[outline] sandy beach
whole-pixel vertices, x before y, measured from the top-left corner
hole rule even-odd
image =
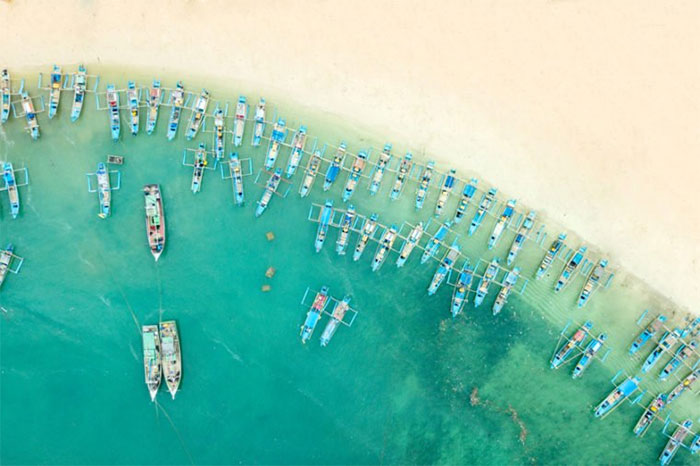
[[[695,206],[700,149],[700,32],[697,27],[700,3],[689,1],[664,2],[644,1],[558,1],[483,3],[443,2],[438,9],[423,1],[323,1],[295,2],[153,1],[145,4],[130,0],[118,3],[65,1],[57,11],[54,1],[0,1],[0,21],[6,26],[0,54],[7,68],[82,62],[156,67],[170,71],[193,72],[245,81],[385,133],[387,140],[408,142],[447,165],[476,172],[501,188],[502,192],[546,213],[610,255],[614,264],[624,267],[695,313],[700,299],[700,210]]]

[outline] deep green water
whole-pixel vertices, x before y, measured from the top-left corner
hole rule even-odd
[[[182,150],[198,143],[184,141],[187,111],[175,142],[164,139],[169,108],[162,106],[157,134],[146,136],[144,110],[138,137],[126,133],[126,111],[122,119],[122,138],[116,144],[109,139],[107,112],[95,110],[94,97],[89,96],[79,122],[69,122],[71,93],[65,93],[56,119],[40,113],[41,139],[35,143],[22,131],[23,121],[15,118],[1,129],[0,158],[29,168],[31,186],[19,189],[23,204],[20,218],[11,220],[5,193],[0,196],[0,243],[14,242],[17,254],[26,258],[21,274],[8,277],[0,294],[0,372],[0,462],[82,464],[373,463],[510,464],[654,464],[666,441],[658,422],[641,441],[630,432],[643,408],[627,404],[601,422],[590,411],[612,388],[609,379],[620,368],[635,374],[640,364],[626,357],[626,349],[638,331],[633,321],[644,308],[668,311],[674,307],[633,277],[618,269],[611,289],[598,292],[585,310],[575,309],[575,296],[585,281],[581,276],[559,297],[550,290],[561,265],[543,282],[530,282],[524,296],[513,296],[496,319],[490,313],[496,287],[480,309],[468,304],[463,315],[453,321],[449,313],[451,287],[445,285],[431,298],[425,291],[437,264],[418,265],[417,251],[403,270],[393,267],[394,254],[376,275],[368,267],[376,246],[370,244],[359,262],[334,254],[335,230],[320,255],[312,251],[316,225],[306,219],[311,202],[324,202],[320,175],[310,199],[300,199],[296,192],[305,160],[287,199],[275,198],[262,218],[254,219],[254,206],[263,189],[246,177],[247,206],[234,208],[230,181],[222,181],[218,171],[206,172],[201,194],[190,193],[191,168],[181,166]],[[177,319],[182,341],[184,379],[174,402],[162,388],[155,405],[150,402],[143,378],[140,326],[161,319]],[[571,366],[553,373],[548,366],[559,330],[569,319],[578,322],[591,318],[597,331],[607,331],[613,351],[605,364],[595,362],[581,381],[570,379]],[[325,283],[336,298],[350,293],[360,314],[351,328],[341,328],[326,349],[317,345],[325,318],[310,344],[301,345],[298,334],[307,310],[298,304],[307,286],[318,288]],[[384,145],[380,135],[270,93],[265,95],[293,128],[305,122],[312,136],[333,144],[346,139],[350,152]],[[399,203],[388,202],[391,174],[387,173],[379,196],[369,198],[365,180],[352,199],[361,214],[379,211],[382,224],[430,218],[437,193],[434,188],[422,213],[413,210],[415,182],[409,184]],[[165,253],[156,266],[145,243],[141,186],[159,182],[164,195],[168,235]],[[112,218],[97,218],[97,196],[87,192],[85,176],[109,153],[125,155],[121,190],[114,192]],[[214,99],[233,101],[242,92],[255,104],[260,90],[249,84],[198,79],[185,79],[186,87],[197,92],[206,81]],[[474,237],[465,239],[473,205],[458,230],[465,253],[475,259],[484,255],[493,220],[489,219]],[[699,398],[686,393],[673,407],[672,419],[700,418]],[[91,68],[123,86],[130,77],[149,85],[152,73]],[[517,261],[530,278],[544,252],[529,242]],[[253,158],[255,173],[261,166],[267,144],[254,151],[249,145],[251,123],[240,156]],[[656,372],[643,380],[651,395],[675,385],[655,383]],[[508,231],[494,253],[504,258],[514,235]],[[346,175],[342,175],[328,194],[338,204]],[[673,464],[698,464],[686,451],[680,451]],[[394,140],[394,155],[402,155],[408,147]],[[481,403],[472,406],[469,394],[476,388]],[[177,77],[159,75],[165,86],[172,86]],[[271,265],[278,273],[268,281],[263,273]],[[288,149],[282,151],[277,164],[287,163]],[[528,431],[522,443],[521,429],[513,411]],[[559,228],[550,224],[547,245]],[[211,134],[200,133],[198,139],[211,144]],[[265,282],[273,287],[268,294],[259,290]],[[458,196],[454,196],[446,212],[453,212]],[[277,236],[271,243],[264,235],[270,230]],[[36,95],[32,69],[30,91]]]

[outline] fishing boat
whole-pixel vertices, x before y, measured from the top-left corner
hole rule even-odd
[[[643,364],[641,369],[642,373],[648,372],[658,361],[664,353],[670,351],[675,345],[681,337],[680,330],[677,328],[672,331],[665,333],[659,342],[657,346],[647,358]]]
[[[33,140],[37,140],[40,135],[38,122],[37,117],[32,99],[29,96],[27,92],[22,92],[21,97],[21,101],[22,107],[25,113],[25,117],[27,122],[27,128]]]
[[[365,167],[368,155],[365,151],[360,151],[356,157],[351,168],[350,174],[345,186],[342,198],[343,202],[347,202],[351,198],[360,179],[362,172]]]
[[[330,188],[335,181],[342,168],[346,153],[346,144],[343,142],[341,142],[332,161],[327,170],[324,181],[323,190],[326,191]]]
[[[6,246],[6,248],[0,251],[0,288],[5,280],[8,272],[10,271],[10,265],[13,258],[14,247],[11,243]]]
[[[639,387],[640,379],[637,377],[629,377],[614,389],[610,393],[594,410],[595,417],[601,417],[609,413],[628,397],[636,391]]]
[[[423,253],[421,257],[420,263],[422,264],[426,262],[433,257],[439,248],[446,236],[449,231],[451,224],[449,221],[442,224],[439,228],[435,234],[429,241],[425,248]]]
[[[578,302],[578,307],[580,308],[584,306],[588,301],[595,288],[599,283],[601,278],[608,263],[608,260],[602,259],[593,270],[589,276],[580,294]]]
[[[666,317],[662,315],[659,315],[645,328],[635,340],[630,347],[629,354],[633,355],[641,349],[663,326],[666,321]]]
[[[411,231],[408,236],[404,241],[400,250],[396,263],[397,269],[403,266],[411,253],[419,243],[420,240],[424,232],[424,227],[422,222],[419,222]]]
[[[150,89],[149,88],[148,103],[147,126],[147,134],[152,134],[156,127],[159,109],[162,98],[162,93],[161,82],[155,78]]]
[[[678,426],[670,438],[660,456],[659,459],[661,466],[665,466],[669,464],[677,452],[680,446],[682,446],[686,437],[690,434],[693,423],[691,419],[686,419],[683,423]]]
[[[478,181],[476,178],[472,178],[465,186],[457,208],[455,212],[454,220],[453,221],[457,224],[461,222],[471,201],[473,197],[476,192],[476,188]]]
[[[585,348],[581,357],[575,367],[572,373],[572,378],[577,378],[581,377],[587,368],[592,362],[598,352],[602,349],[607,338],[607,334],[601,333],[597,339],[592,339]]]
[[[375,213],[370,216],[370,217],[364,224],[361,231],[356,244],[355,250],[353,254],[353,261],[358,261],[360,258],[369,241],[373,236],[377,229],[377,221],[378,215]]]
[[[217,160],[221,160],[224,156],[225,144],[224,138],[225,128],[224,119],[225,117],[224,112],[218,105],[213,114],[214,130],[213,134],[214,140],[214,153]]]
[[[208,90],[203,89],[193,107],[193,111],[188,128],[186,132],[186,139],[190,140],[194,138],[198,132],[201,125],[204,119],[210,96]]]
[[[520,269],[518,267],[514,267],[513,270],[508,272],[505,277],[503,285],[493,305],[492,309],[493,315],[499,314],[506,303],[509,296],[518,279],[520,273]]]
[[[164,321],[159,324],[161,348],[161,359],[163,375],[167,386],[173,400],[180,384],[182,373],[182,362],[179,336],[176,323],[175,321]]]
[[[456,178],[456,170],[451,169],[444,179],[438,198],[435,209],[435,215],[438,216],[442,214],[445,205],[454,187]]]
[[[659,375],[659,380],[665,380],[679,368],[683,362],[696,353],[697,341],[692,340],[687,344],[682,344],[676,352],[672,360],[668,362]]]
[[[166,237],[164,212],[161,194],[159,185],[155,184],[144,185],[147,237],[150,250],[157,262],[164,249]]]
[[[109,216],[111,212],[111,189],[109,173],[104,162],[100,162],[97,166],[97,170],[95,174],[97,179],[99,205],[100,209],[98,216],[103,219]]]
[[[488,289],[491,283],[495,278],[498,272],[499,268],[499,258],[494,258],[485,271],[484,274],[480,280],[477,289],[474,304],[475,308],[482,304],[483,301],[488,293]]]
[[[191,189],[194,194],[200,192],[204,171],[208,164],[207,157],[207,153],[206,148],[204,143],[200,143],[198,149],[195,151],[193,167],[193,172],[191,184]]]
[[[346,295],[341,302],[336,302],[331,313],[331,318],[324,329],[324,330],[320,339],[320,345],[323,347],[327,346],[330,341],[342,322],[349,308],[349,303],[351,299],[350,295]]]
[[[552,359],[550,365],[551,369],[556,369],[566,362],[573,351],[582,345],[593,325],[591,321],[586,321],[581,328],[576,331],[572,337],[568,339],[564,345],[559,350]]]
[[[549,269],[561,250],[564,245],[564,241],[567,235],[565,233],[561,233],[555,241],[553,241],[549,249],[545,255],[537,270],[535,278],[539,281]]]
[[[392,145],[387,142],[384,147],[373,172],[370,183],[369,188],[370,195],[375,195],[379,189],[385,172],[391,161],[392,157],[391,153]]]
[[[406,181],[412,169],[413,164],[412,159],[412,155],[409,151],[404,157],[401,162],[397,172],[396,178],[392,187],[390,194],[390,199],[395,201],[399,197],[402,191]]]
[[[264,98],[260,98],[260,99],[256,107],[254,118],[254,127],[251,144],[255,147],[259,146],[264,132],[265,124],[265,111],[266,103]]]
[[[300,196],[305,197],[309,194],[320,168],[321,162],[321,152],[316,149],[309,159],[300,188]]]
[[[238,100],[233,124],[233,138],[234,146],[237,147],[241,145],[243,139],[245,124],[248,108],[246,102],[246,97],[241,95]],[[264,106],[263,111],[264,113]]]
[[[371,266],[373,273],[380,269],[386,258],[392,249],[395,241],[398,236],[398,227],[394,224],[387,230],[385,230],[380,239]]]
[[[111,136],[114,141],[119,140],[120,130],[119,99],[119,95],[114,86],[114,85],[109,84],[106,89],[106,98],[108,106]]]
[[[142,328],[143,353],[144,359],[145,381],[152,401],[154,402],[161,382],[161,348],[159,334],[157,325],[144,325]]]
[[[645,410],[634,427],[633,432],[636,436],[641,437],[648,429],[656,418],[666,405],[667,396],[664,392],[655,397]]]
[[[62,77],[61,68],[56,65],[53,65],[53,70],[50,76],[49,99],[49,103],[48,116],[50,120],[56,115],[59,104],[62,85]]]
[[[134,81],[129,81],[127,87],[127,99],[130,112],[130,119],[131,135],[138,135],[139,125],[139,116],[140,94],[140,90],[136,88]]]
[[[695,454],[699,452],[700,450],[700,434],[697,434],[693,439],[689,448],[691,454]]]
[[[274,167],[281,146],[286,138],[286,121],[280,117],[275,124],[274,123],[266,158],[265,165],[265,169],[270,170]]]
[[[291,147],[292,147],[286,170],[285,177],[290,178],[293,176],[297,169],[301,160],[307,135],[307,128],[302,125],[292,138]]]
[[[327,200],[319,215],[319,224],[316,235],[315,242],[315,250],[318,254],[322,248],[326,238],[329,227],[333,214],[333,200]]]
[[[471,236],[474,234],[481,224],[486,214],[489,212],[495,201],[497,190],[496,188],[492,188],[482,196],[480,203],[468,230],[468,235]]]
[[[327,286],[323,286],[321,289],[316,295],[312,304],[307,314],[305,321],[301,329],[301,339],[304,344],[310,339],[315,328],[320,319],[322,314],[329,302],[328,290],[329,290]]]
[[[185,103],[185,92],[181,81],[176,82],[176,88],[171,91],[170,98],[171,112],[169,120],[167,136],[167,140],[173,140],[177,132],[182,111]]]
[[[415,206],[417,210],[422,209],[424,203],[427,196],[429,186],[432,179],[435,163],[434,161],[429,161],[424,169],[420,180],[418,189],[416,195]]]
[[[20,202],[14,170],[12,163],[6,161],[3,165],[3,175],[5,187],[8,193],[10,205],[11,214],[14,220],[18,216],[20,208]]]
[[[428,288],[428,295],[430,296],[434,295],[439,287],[445,279],[451,272],[460,253],[460,246],[455,242],[449,249],[436,271]]]
[[[507,258],[507,264],[511,265],[522,248],[524,243],[528,237],[530,232],[533,228],[536,215],[536,211],[531,211],[525,219],[519,229],[509,251]]]
[[[345,255],[345,250],[348,244],[350,233],[355,220],[356,214],[354,205],[349,205],[347,210],[344,215],[342,219],[341,224],[339,229],[338,238],[336,242],[336,250],[337,254],[341,255]]]
[[[234,198],[236,205],[244,205],[244,196],[243,177],[241,168],[241,164],[238,153],[234,152],[229,155],[229,170],[233,185]]]
[[[489,240],[488,245],[488,249],[491,249],[497,244],[506,228],[509,224],[515,211],[516,200],[511,198],[507,203],[501,215],[498,219],[495,225]]]
[[[468,299],[468,295],[474,275],[474,270],[466,261],[458,277],[452,298],[451,311],[453,318],[460,314]]]
[[[256,210],[255,216],[258,217],[265,211],[273,195],[275,194],[280,183],[281,182],[282,172],[281,168],[277,168],[270,176],[266,185],[266,187],[261,197],[260,201],[258,201],[258,206]]]
[[[12,93],[11,86],[11,82],[9,73],[7,69],[3,69],[0,75],[0,121],[3,125],[8,120],[10,112],[11,104],[11,97]]]
[[[696,369],[692,372],[684,379],[669,393],[667,401],[669,404],[676,399],[681,395],[687,390],[691,389],[693,385],[697,380],[700,376],[700,369]]]
[[[587,248],[585,246],[581,246],[567,264],[561,274],[554,288],[554,292],[559,292],[567,285],[574,273],[580,265],[583,260],[585,252]]]
[[[82,111],[87,85],[87,73],[84,66],[80,65],[77,72],[74,75],[73,90],[74,88],[74,97],[71,109],[71,121],[74,122],[78,119]]]

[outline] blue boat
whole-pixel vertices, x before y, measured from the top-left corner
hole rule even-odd
[[[323,286],[320,291],[316,294],[315,298],[308,312],[304,323],[301,328],[301,339],[304,344],[310,339],[316,326],[320,320],[322,314],[330,301],[329,302],[328,290],[329,290],[327,286]]]
[[[139,116],[140,94],[140,90],[136,88],[134,81],[129,81],[127,89],[127,99],[130,112],[130,119],[131,135],[137,135],[139,128]]]
[[[154,79],[148,94],[148,99],[147,106],[148,104],[147,123],[147,134],[152,134],[155,130],[157,122],[159,110],[159,107],[162,101],[163,90],[162,90],[160,80]]]
[[[347,202],[352,196],[360,179],[362,172],[365,167],[368,155],[365,151],[360,151],[352,165],[350,174],[345,186],[342,198],[343,202]]]
[[[248,109],[245,96],[240,95],[238,100],[235,113],[233,125],[233,142],[235,147],[239,147],[242,143],[244,132],[245,121],[247,117],[247,111]]]
[[[20,201],[19,194],[12,163],[6,161],[3,165],[3,170],[4,186],[3,190],[7,190],[10,202],[11,214],[14,220],[18,216],[20,207]]]
[[[53,70],[50,76],[49,99],[49,103],[48,116],[50,120],[56,115],[60,99],[60,95],[62,86],[62,76],[61,69],[57,65],[53,65]]]
[[[507,257],[507,264],[511,265],[522,248],[524,243],[527,239],[534,225],[534,221],[536,216],[536,211],[531,211],[521,225],[512,244]]]
[[[225,140],[224,136],[225,132],[225,114],[223,109],[217,106],[213,113],[213,123],[214,127],[213,136],[214,139],[213,144],[214,152],[216,160],[222,160],[224,156],[225,146]]]
[[[692,340],[687,344],[682,344],[676,352],[672,360],[668,362],[659,375],[659,380],[665,380],[679,368],[681,364],[696,352],[697,345],[697,341]]]
[[[559,292],[567,285],[574,273],[583,261],[584,254],[587,249],[585,246],[581,246],[578,250],[567,264],[561,274],[554,288],[554,292]]]
[[[489,240],[488,245],[488,249],[491,249],[497,244],[506,228],[510,222],[515,211],[514,208],[515,208],[516,200],[511,198],[507,203],[501,215],[498,219],[495,225]]]
[[[181,115],[185,102],[185,91],[182,82],[178,81],[176,84],[176,88],[171,91],[170,99],[171,111],[168,125],[167,138],[169,140],[173,140],[177,132]]]
[[[386,169],[390,164],[392,157],[391,153],[392,145],[388,143],[385,145],[372,174],[369,189],[370,195],[375,195],[379,189]]]
[[[567,340],[564,344],[555,354],[550,363],[550,369],[556,369],[569,360],[574,350],[580,347],[588,336],[593,325],[591,321],[586,321],[581,328],[576,331],[572,337]]]
[[[472,199],[476,191],[478,181],[476,178],[472,178],[469,183],[465,185],[460,201],[456,210],[453,222],[457,224],[461,222]]]
[[[700,434],[697,434],[693,439],[689,448],[691,454],[697,454],[700,450]]]
[[[417,210],[422,209],[424,203],[427,196],[428,190],[432,177],[435,165],[435,161],[429,161],[422,173],[418,189],[416,195],[415,206]]]
[[[553,262],[560,252],[564,245],[564,241],[567,236],[565,233],[561,233],[555,241],[551,245],[549,249],[545,255],[536,273],[535,277],[537,280],[541,279],[551,266]]]
[[[583,354],[576,365],[571,376],[575,379],[581,377],[586,369],[592,362],[598,352],[602,349],[607,338],[607,334],[601,333],[597,339],[592,339],[585,348]]]
[[[244,195],[243,178],[240,159],[238,153],[234,152],[229,155],[229,167],[230,175],[233,184],[234,200],[237,205],[244,205]]]
[[[255,216],[258,217],[265,211],[268,206],[280,183],[281,182],[282,172],[281,168],[277,168],[271,175],[266,185],[265,191],[263,193],[257,207],[256,211]]]
[[[118,93],[115,89],[114,85],[109,84],[106,89],[106,98],[108,106],[109,114],[111,135],[113,140],[115,141],[119,140],[120,132],[119,97]]]
[[[452,316],[453,318],[460,314],[464,306],[468,300],[468,294],[474,275],[474,270],[466,261],[458,277],[452,300],[451,309]]]
[[[201,93],[194,105],[189,125],[186,132],[186,139],[190,140],[194,138],[198,132],[204,119],[210,96],[208,91],[203,88]]]
[[[349,241],[349,238],[352,227],[353,227],[356,215],[355,208],[351,203],[343,217],[339,230],[338,238],[336,242],[336,253],[340,255],[344,255]]]
[[[21,103],[25,114],[25,118],[27,122],[27,128],[32,139],[36,140],[40,137],[39,126],[37,116],[35,111],[34,104],[31,98],[25,90],[21,95]]]
[[[633,430],[634,434],[639,437],[643,436],[656,418],[666,405],[667,401],[667,396],[664,392],[655,397],[642,414]]]
[[[373,236],[376,231],[377,227],[377,223],[378,215],[375,213],[370,216],[370,217],[363,225],[359,236],[356,245],[353,255],[353,261],[358,261],[360,258],[369,241]]]
[[[413,167],[412,155],[409,151],[401,161],[390,195],[390,200],[397,200],[401,193],[404,187],[406,181]]]
[[[319,224],[316,235],[315,242],[315,250],[318,254],[322,248],[326,238],[329,227],[329,225],[333,215],[333,200],[327,200],[325,204],[320,213],[319,220]]]
[[[435,209],[435,215],[438,216],[442,214],[445,205],[454,187],[456,179],[455,175],[456,173],[455,169],[450,169],[449,173],[445,177],[438,198]]]
[[[449,249],[436,271],[428,288],[428,295],[430,296],[434,295],[437,290],[444,280],[450,274],[459,255],[460,251],[460,246],[455,242]]]
[[[10,76],[7,69],[3,69],[0,75],[0,123],[5,124],[9,117],[11,105],[11,97],[12,93]]]
[[[78,119],[81,113],[86,92],[87,82],[87,74],[84,66],[80,65],[77,72],[74,76],[73,86],[74,90],[74,97],[71,109],[71,121],[74,122]]]
[[[665,332],[658,345],[647,358],[643,364],[641,369],[642,373],[648,372],[659,360],[664,353],[670,351],[675,345],[681,337],[680,329],[676,328],[671,332]]]
[[[419,243],[419,242],[424,232],[423,222],[419,222],[411,231],[406,239],[405,239],[399,252],[399,257],[397,258],[396,265],[398,269],[403,266],[407,260],[411,253]]]
[[[488,192],[483,195],[481,199],[480,204],[473,218],[470,226],[468,230],[468,235],[471,236],[473,235],[482,223],[485,216],[490,209],[495,201],[495,199],[497,192],[497,188],[491,188]]]
[[[332,311],[331,312],[331,318],[324,329],[324,330],[320,339],[320,345],[323,347],[327,346],[338,328],[341,324],[348,310],[350,310],[349,303],[351,299],[350,295],[346,295],[341,302],[336,302]]]
[[[373,272],[379,270],[390,252],[396,239],[398,236],[398,228],[394,223],[390,228],[383,233],[379,241],[371,266]]]
[[[307,128],[302,124],[294,136],[291,143],[292,148],[286,169],[286,177],[291,178],[296,171],[303,155],[303,152],[307,135]]]
[[[596,417],[601,417],[609,413],[632,394],[639,388],[640,379],[637,377],[629,377],[619,385],[595,408],[594,413]]]
[[[690,390],[695,382],[700,378],[700,367],[692,372],[684,379],[669,393],[667,402],[669,404],[681,395],[687,390]]]
[[[578,302],[578,307],[580,308],[584,306],[588,301],[590,297],[595,290],[599,284],[605,269],[608,263],[609,262],[603,258],[593,270],[589,276],[580,294]]]
[[[666,317],[662,315],[658,315],[647,327],[635,340],[630,347],[629,354],[634,355],[642,347],[661,329],[663,325],[666,320]]]
[[[107,169],[105,163],[101,162],[97,165],[97,170],[95,174],[97,179],[97,187],[100,211],[97,215],[101,218],[105,218],[109,216],[111,212],[111,189],[109,174]]]
[[[492,281],[495,279],[499,269],[499,258],[494,258],[487,268],[484,274],[480,280],[477,289],[474,304],[475,307],[477,307],[483,303],[483,301],[488,293],[488,289]]]
[[[326,191],[330,188],[335,181],[342,168],[346,153],[346,146],[345,142],[341,142],[332,161],[327,170],[323,187],[323,190]]]
[[[449,231],[451,224],[449,221],[442,224],[439,228],[435,234],[429,241],[425,248],[423,253],[421,257],[420,263],[422,264],[426,262],[433,257],[436,252]]]
[[[254,119],[254,127],[251,144],[254,148],[255,147],[259,146],[264,132],[265,124],[265,111],[266,103],[264,98],[260,98],[258,105],[257,103]]]
[[[685,439],[691,432],[693,424],[692,420],[688,419],[681,424],[680,424],[671,436],[659,458],[660,464],[661,466],[665,466],[669,464],[681,446],[682,446]]]
[[[271,171],[274,166],[281,147],[286,138],[286,123],[284,119],[278,118],[277,122],[274,124],[269,144],[264,168]]]
[[[508,297],[516,283],[520,274],[520,270],[518,267],[514,267],[513,270],[508,272],[504,280],[504,283],[493,305],[492,310],[494,316],[500,313],[507,301]]]

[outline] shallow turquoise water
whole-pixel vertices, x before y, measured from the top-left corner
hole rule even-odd
[[[559,297],[551,292],[553,276],[542,282],[531,282],[523,296],[513,296],[497,319],[489,313],[495,290],[477,311],[469,303],[460,319],[449,318],[451,288],[445,285],[431,298],[425,292],[436,263],[419,266],[416,252],[404,269],[393,268],[393,255],[376,275],[368,268],[375,246],[370,244],[360,262],[334,254],[335,230],[320,255],[312,252],[316,225],[306,219],[311,202],[323,202],[319,178],[310,199],[298,199],[298,175],[287,199],[275,198],[262,218],[254,219],[253,206],[263,190],[246,177],[247,206],[233,207],[230,181],[222,181],[217,171],[206,172],[201,194],[189,192],[191,168],[181,166],[182,150],[198,143],[184,141],[184,118],[176,141],[166,142],[164,132],[169,110],[162,107],[157,135],[141,134],[137,138],[125,133],[125,114],[119,143],[109,140],[107,113],[96,111],[91,95],[78,123],[69,123],[69,92],[56,119],[40,115],[42,139],[32,143],[17,119],[3,127],[0,155],[30,170],[31,186],[19,189],[23,202],[21,217],[10,219],[5,196],[0,197],[0,243],[13,242],[26,261],[20,274],[8,277],[1,292],[0,396],[0,462],[5,463],[147,463],[308,463],[653,464],[666,441],[657,423],[642,441],[630,432],[643,408],[626,405],[601,422],[590,411],[612,389],[609,379],[620,367],[634,374],[640,364],[627,358],[625,349],[637,333],[634,320],[644,308],[669,309],[669,303],[620,270],[611,289],[599,292],[585,310],[575,310],[575,295],[585,280],[580,277]],[[161,319],[177,319],[182,341],[184,379],[175,401],[162,390],[153,406],[143,382],[140,326]],[[569,368],[552,373],[548,363],[560,329],[570,318],[578,322],[589,318],[609,334],[613,351],[605,365],[596,362],[582,380],[572,381]],[[300,345],[298,332],[307,311],[298,304],[307,286],[318,288],[325,283],[337,298],[350,293],[360,314],[351,328],[341,328],[327,348],[318,347],[319,328],[310,344]],[[351,151],[384,145],[377,135],[267,93],[292,128],[306,122],[311,135],[333,144],[345,138]],[[419,215],[413,209],[414,182],[407,187],[400,202],[388,203],[389,173],[378,196],[369,198],[364,182],[352,199],[361,214],[379,211],[382,224],[430,218],[436,189]],[[99,220],[96,195],[87,192],[85,176],[108,153],[125,155],[121,190],[114,192],[113,217]],[[144,239],[142,184],[159,182],[164,194],[168,237],[164,255],[156,266]],[[474,238],[465,239],[466,219],[459,227],[464,252],[471,257],[491,258],[484,247],[494,221],[490,218]],[[215,82],[210,88],[214,97],[234,101],[236,91],[257,102],[257,90],[242,83]],[[673,419],[700,417],[698,398],[686,394],[673,408]],[[530,242],[517,260],[529,277],[541,258],[542,251]],[[147,85],[150,73],[99,70],[121,84],[132,77]],[[248,135],[240,155],[252,157],[257,173],[266,148],[250,149]],[[508,232],[494,254],[504,257],[514,234]],[[339,206],[344,174],[328,194]],[[647,377],[649,392],[671,389],[674,383],[659,384]],[[673,464],[697,464],[685,450],[678,454]],[[197,77],[184,83],[197,91],[205,81]],[[472,406],[469,396],[476,387],[481,402]],[[278,271],[270,281],[263,274],[270,265]],[[200,133],[198,139],[210,143],[212,135]],[[278,164],[287,162],[288,149],[281,153]],[[267,231],[275,232],[274,242],[264,238]],[[523,443],[519,420],[528,432]],[[263,284],[271,284],[270,293],[260,292]],[[394,155],[406,150],[395,142]],[[176,80],[160,76],[166,86]],[[455,195],[447,211],[454,211]]]

